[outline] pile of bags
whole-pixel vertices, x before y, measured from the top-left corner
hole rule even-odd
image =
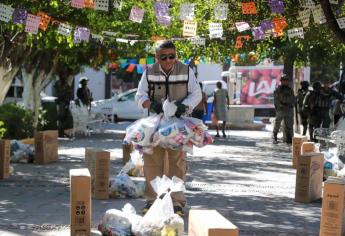
[[[174,213],[171,193],[174,192],[185,191],[184,181],[174,176],[171,180],[165,176],[161,177],[157,177],[150,182],[154,190],[157,194],[157,198],[149,210],[144,217],[137,215],[134,207],[127,203],[122,210],[113,209],[107,210],[98,227],[104,236],[129,236],[133,235],[140,236],[183,236],[184,222],[182,218]]]
[[[32,146],[24,144],[21,142],[17,140],[11,140],[11,162],[18,163],[33,163],[34,161],[34,149]]]
[[[142,197],[144,194],[145,185],[145,181],[134,181],[129,177],[128,173],[134,174],[136,176],[142,176],[142,171],[143,161],[141,156],[138,151],[134,151],[136,152],[131,153],[131,158],[115,177],[110,178],[109,189],[109,194],[110,198],[133,198]]]
[[[202,120],[190,117],[183,117],[179,118],[173,117],[167,118],[162,115],[153,115],[148,117],[138,120],[126,129],[126,135],[123,143],[127,144],[132,143],[137,150],[148,153],[152,153],[152,148],[159,145],[159,146],[175,150],[182,150],[192,154],[194,144],[196,147],[202,147],[213,142],[211,135],[207,131],[207,127],[203,124]]]

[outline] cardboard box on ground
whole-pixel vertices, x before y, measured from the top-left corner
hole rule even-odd
[[[215,210],[195,210],[191,209],[189,215],[188,236],[239,236],[239,229],[233,224]]]
[[[56,130],[51,130],[47,131],[40,131],[36,133],[35,134],[34,139],[35,137],[35,163],[38,164],[46,164],[50,163],[55,162],[58,160],[58,131]]]
[[[91,175],[92,191],[92,196],[97,199],[109,199],[109,187],[110,157],[110,153],[106,151],[93,149],[88,149],[88,147],[85,151],[85,159],[86,165],[89,170]]]
[[[308,203],[321,198],[322,192],[323,171],[324,153],[306,153],[306,154],[299,156],[297,167],[296,175],[295,198],[295,202]]]
[[[10,140],[0,140],[0,179],[4,179],[9,177],[10,175],[10,153],[11,149]]]
[[[292,146],[292,165],[296,170],[297,165],[298,157],[301,153],[301,147],[303,143],[308,141],[307,137],[305,136],[300,136],[298,135],[293,137]]]
[[[70,224],[71,236],[91,236],[91,215],[92,211],[91,202],[91,179],[89,171],[86,167],[83,169],[71,169],[70,172]]]
[[[320,227],[320,236],[333,235],[345,235],[345,206],[344,202],[345,196],[345,181],[343,178],[335,177],[328,177],[327,181],[325,182],[324,187],[322,206],[321,220]]]

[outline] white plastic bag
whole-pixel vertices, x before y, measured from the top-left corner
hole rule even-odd
[[[164,102],[162,107],[164,115],[165,118],[168,119],[171,117],[175,116],[176,110],[177,112],[177,107],[175,103],[175,101],[170,102],[168,97]]]
[[[109,209],[111,210],[107,210],[101,221],[101,222],[98,227],[99,231],[101,231],[103,236],[104,235],[110,236],[112,235],[125,236],[131,236],[131,226],[132,226],[127,214],[126,213],[116,209]]]
[[[147,235],[161,235],[164,231],[168,230],[176,232],[176,236],[182,236],[184,226],[183,219],[174,213],[173,204],[171,196],[171,192],[176,192],[185,191],[184,182],[180,179],[175,176],[171,179],[164,175],[161,177],[157,176],[151,183],[152,187],[157,194],[157,198],[153,204],[145,215],[142,219],[140,223],[140,235],[146,236]]]
[[[137,189],[134,183],[126,173],[120,172],[115,178],[111,178],[110,181],[109,194],[111,198],[127,198],[125,197],[133,198],[137,197]]]

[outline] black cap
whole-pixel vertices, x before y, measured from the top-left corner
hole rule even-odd
[[[288,77],[284,74],[283,74],[280,79],[282,81],[287,81],[288,79]]]

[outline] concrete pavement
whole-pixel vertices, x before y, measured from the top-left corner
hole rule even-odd
[[[270,131],[227,131],[229,137],[225,139],[221,138],[216,139],[214,144],[201,148],[195,148],[193,156],[188,157],[189,168],[186,194],[188,201],[187,213],[190,208],[199,208],[216,209],[232,222],[240,228],[240,235],[302,235],[318,235],[320,220],[321,203],[303,204],[294,202],[295,176],[295,170],[291,166],[291,147],[282,143],[275,146],[271,144]],[[21,164],[13,164],[14,172],[10,178],[5,180],[0,180],[0,235],[33,235],[38,236],[69,235],[69,169],[84,167],[84,147],[91,147],[101,148],[111,152],[111,174],[116,175],[122,166],[121,134],[126,124],[120,125],[106,125],[105,133],[99,134],[93,134],[89,137],[79,136],[74,140],[61,140],[59,147],[59,162],[47,165]],[[126,202],[130,202],[139,211],[144,205],[144,199],[109,199],[109,200],[92,200],[92,212],[93,224],[95,228],[106,209],[114,208],[121,209]],[[186,213],[185,220],[185,233],[188,225]],[[95,230],[94,235],[99,235]]]

